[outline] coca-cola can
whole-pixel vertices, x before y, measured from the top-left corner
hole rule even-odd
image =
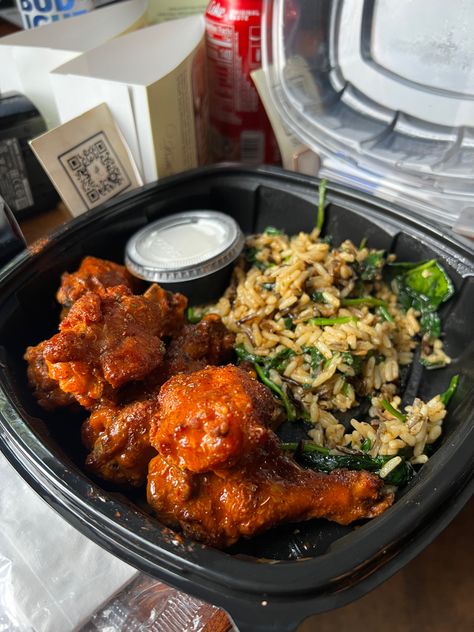
[[[271,125],[250,75],[252,71],[261,67],[261,40],[262,0],[211,0],[206,11],[206,35],[208,66],[210,128],[210,154],[214,161],[238,161],[248,164],[279,164],[281,159]]]

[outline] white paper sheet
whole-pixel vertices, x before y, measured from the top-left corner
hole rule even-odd
[[[0,608],[8,618],[14,630],[42,632],[72,632],[88,621],[92,614],[139,573],[135,569],[114,557],[74,529],[33,491],[14,470],[2,454],[0,456]]]

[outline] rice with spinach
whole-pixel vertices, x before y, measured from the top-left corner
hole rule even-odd
[[[362,244],[357,247],[348,239],[336,248],[320,237],[319,230],[290,236],[270,227],[264,233],[248,237],[245,251],[234,271],[232,282],[222,298],[209,310],[220,314],[226,326],[236,334],[236,348],[240,359],[252,361],[258,375],[283,402],[288,419],[304,419],[312,424],[309,435],[314,444],[334,452],[362,451],[373,457],[385,457],[380,474],[386,476],[400,464],[400,450],[415,464],[427,461],[426,448],[440,437],[447,398],[438,395],[426,403],[417,399],[401,413],[398,393],[401,369],[412,362],[415,348],[421,343],[421,359],[428,367],[446,366],[450,361],[439,338],[441,330],[436,308],[452,294],[452,285],[439,264],[434,261],[418,264],[394,264],[395,257]],[[352,419],[348,428],[338,420],[338,416],[358,405],[363,398],[370,398],[371,406],[366,420]],[[425,284],[439,293],[430,304],[420,301]],[[381,276],[386,267],[392,267],[394,278],[389,285]]]

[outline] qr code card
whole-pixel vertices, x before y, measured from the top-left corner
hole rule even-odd
[[[31,147],[47,172],[65,203],[73,215],[78,215],[142,184],[141,178],[130,151],[112,117],[106,104],[102,104],[31,141]]]
[[[73,185],[88,207],[91,208],[129,189],[132,183],[126,171],[105,132],[99,132],[58,157]]]

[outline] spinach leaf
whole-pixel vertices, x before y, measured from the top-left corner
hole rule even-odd
[[[431,338],[438,338],[441,334],[441,322],[438,314],[434,311],[425,311],[421,313],[420,326],[422,331],[429,334]]]
[[[448,300],[454,294],[454,286],[446,271],[438,261],[433,259],[413,266],[409,263],[398,263],[398,269],[404,271],[395,276],[395,287],[398,291],[398,299],[403,308],[407,310],[412,307],[421,313],[420,324],[422,332],[428,334],[432,339],[441,336],[441,322],[436,312],[440,305]]]
[[[361,444],[361,450],[364,452],[368,452],[371,448],[372,446],[372,442],[369,438],[365,438],[363,442]]]
[[[264,363],[265,368],[268,370],[273,368],[279,372],[283,372],[292,357],[296,355],[292,349],[286,348],[275,355],[267,358]]]
[[[380,470],[394,456],[382,456],[372,457],[367,454],[331,454],[327,449],[308,442],[300,442],[299,444],[291,443],[282,443],[282,449],[286,451],[294,452],[294,458],[302,466],[318,471],[329,473],[336,469],[365,470],[378,474]],[[401,456],[402,462],[384,478],[384,481],[389,484],[400,486],[409,482],[415,473],[411,464]]]
[[[403,286],[414,299],[420,301],[421,307],[428,306],[434,311],[454,294],[454,287],[447,273],[438,261],[433,259],[408,270],[403,276]]]
[[[273,369],[279,371],[283,371],[286,367],[291,357],[296,355],[294,351],[288,348],[284,349],[273,356],[258,356],[247,351],[247,350],[243,344],[239,344],[234,347],[235,352],[240,360],[247,361],[253,363],[257,363],[263,366],[266,371]]]
[[[369,296],[363,296],[365,297],[351,298],[345,298],[341,299],[341,306],[348,306],[367,305],[373,307],[383,306],[386,307],[387,305],[384,300]]]
[[[262,283],[261,285],[262,289],[269,291],[273,291],[275,287],[275,283]]]
[[[394,319],[388,311],[387,307],[384,305],[380,305],[377,309],[377,311],[384,320],[394,323]]]
[[[311,300],[316,303],[326,303],[325,296],[324,298],[324,293],[319,291],[316,291],[311,294]]]
[[[382,407],[394,417],[400,421],[402,422],[406,422],[407,416],[397,409],[390,404],[386,399],[382,399],[381,401]]]
[[[391,262],[388,262],[387,265],[390,268],[394,269],[409,270],[418,267],[419,263],[420,262],[402,262],[395,261]]]
[[[258,356],[249,352],[245,349],[244,345],[241,344],[234,347],[235,352],[240,360],[247,361],[252,363],[257,374],[261,381],[280,398],[285,409],[289,421],[294,421],[297,417],[295,408],[281,387],[271,380],[269,376],[269,371],[273,368],[278,371],[283,371],[290,359],[296,353],[290,349],[286,349],[275,355],[270,357],[262,356]]]
[[[302,349],[304,353],[310,356],[310,360],[309,364],[313,372],[317,372],[321,370],[322,366],[325,361],[325,358],[319,350],[315,347],[304,346]]]
[[[367,296],[361,296],[363,297],[351,298],[345,298],[341,299],[341,305],[346,307],[348,306],[367,305],[370,307],[377,307],[377,312],[381,315],[383,319],[390,322],[394,322],[394,319],[388,311],[388,307],[386,301],[379,299],[375,297]]]
[[[445,366],[445,362],[441,360],[437,361],[431,361],[424,357],[420,357],[419,361],[426,369],[431,370],[441,368]]]
[[[247,351],[243,344],[234,345],[234,349],[238,358],[243,361],[254,363],[262,362],[265,358],[258,356]]]
[[[269,378],[267,372],[258,363],[254,363],[254,367],[257,374],[261,381],[280,398],[285,409],[286,414],[289,421],[293,421],[297,419],[296,411],[293,405],[281,387],[279,386]]]
[[[257,257],[258,253],[262,251],[254,247],[250,248],[246,248],[244,252],[245,260],[250,264],[256,267],[261,270],[265,270],[273,264],[259,260]]]
[[[364,281],[372,281],[379,277],[383,267],[386,262],[385,253],[384,249],[379,251],[373,251],[369,253],[365,259],[355,264],[354,268],[359,277]]]
[[[352,386],[349,382],[345,381],[341,389],[341,391],[344,396],[352,398],[354,395],[353,387]]]
[[[355,376],[356,375],[360,374],[362,369],[362,357],[354,355],[349,352],[342,352],[342,358],[344,363],[353,368]]]
[[[327,244],[332,247],[333,237],[332,235],[327,235],[321,238],[320,237],[320,242],[326,244]]]
[[[345,316],[341,317],[332,317],[326,318],[322,317],[312,318],[307,321],[309,325],[325,326],[329,326],[337,324],[343,324],[348,323],[352,321],[357,321],[357,318],[353,316]]]

